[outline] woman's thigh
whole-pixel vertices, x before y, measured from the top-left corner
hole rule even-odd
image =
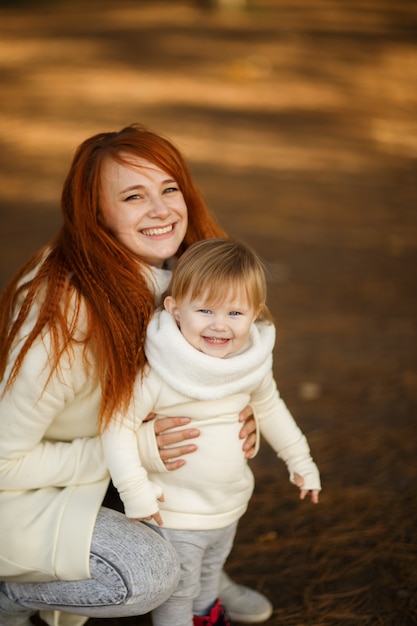
[[[146,613],[165,601],[176,586],[179,576],[179,567],[178,558],[172,546],[156,532],[142,524],[128,520],[123,514],[103,507],[99,513],[93,535],[90,556],[90,572],[91,578],[77,581],[55,581],[39,583],[6,583],[6,591],[9,598],[24,607],[37,610],[53,609],[91,617],[121,617]]]

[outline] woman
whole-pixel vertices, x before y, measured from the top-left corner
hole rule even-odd
[[[173,590],[179,575],[178,561],[171,546],[141,524],[132,523],[117,512],[101,506],[110,480],[97,434],[108,425],[113,413],[128,406],[137,372],[146,364],[143,345],[146,329],[158,298],[168,283],[172,263],[192,242],[224,234],[205,206],[181,154],[169,141],[138,126],[130,126],[117,133],[101,133],[86,140],[77,150],[62,192],[63,226],[56,238],[26,263],[8,285],[0,302],[0,376],[3,385],[0,406],[0,580],[0,623],[4,626],[27,626],[36,609],[48,624],[80,626],[90,617],[119,617],[143,614],[163,602]],[[169,429],[187,424],[187,418],[179,417],[161,421],[158,444],[162,458],[173,470],[185,462],[177,457],[196,449],[183,441],[198,435],[194,430],[166,433]],[[249,622],[268,618],[271,606],[262,596],[224,579],[225,606],[233,613],[226,600],[235,597],[240,605],[248,598]],[[247,457],[253,453],[253,419],[244,425],[241,435]],[[153,423],[148,424],[147,438],[152,445]],[[241,416],[242,423],[251,414],[248,409]],[[144,462],[151,469],[151,457]]]

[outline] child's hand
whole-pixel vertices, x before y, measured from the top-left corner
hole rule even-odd
[[[319,490],[314,490],[308,491],[310,490],[303,489],[304,481],[303,477],[296,473],[294,475],[294,482],[296,486],[300,488],[300,500],[304,500],[306,496],[310,493],[312,503],[317,504],[319,501]]]
[[[163,524],[163,520],[158,510],[157,512],[149,516],[142,518],[128,518],[134,521],[139,521],[137,522],[145,521],[149,521],[153,519],[157,524],[157,525],[162,526]],[[158,498],[157,499],[163,503],[164,499],[163,495]]]
[[[150,516],[143,518],[130,518],[131,520],[136,522],[149,521],[152,519],[160,526],[164,525],[163,524],[163,521],[161,516],[159,512],[156,513]]]

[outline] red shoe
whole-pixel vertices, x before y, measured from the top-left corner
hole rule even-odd
[[[234,626],[226,614],[223,606],[219,598],[216,602],[212,608],[208,616],[194,616],[193,621],[194,626]]]

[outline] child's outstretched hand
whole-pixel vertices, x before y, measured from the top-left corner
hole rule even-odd
[[[310,493],[312,503],[317,504],[319,501],[319,490],[310,490],[303,489],[304,484],[304,480],[302,476],[294,472],[294,482],[296,486],[300,488],[300,500],[304,500],[306,496]]]

